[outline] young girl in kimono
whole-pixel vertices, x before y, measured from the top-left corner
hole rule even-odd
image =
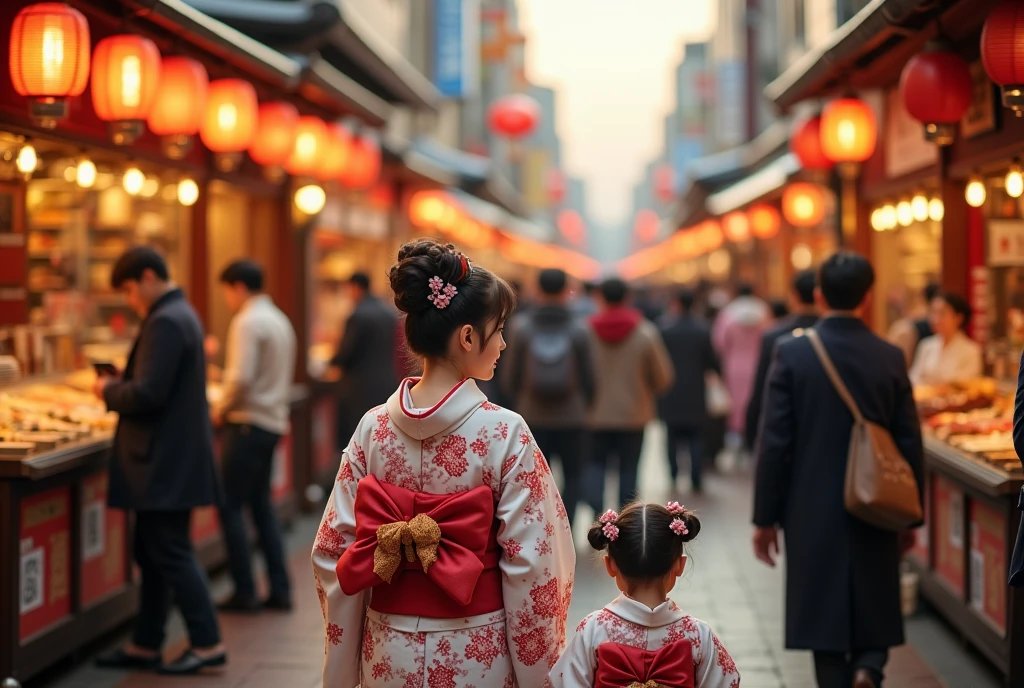
[[[735,664],[712,630],[704,623],[684,613],[668,596],[685,567],[684,543],[696,538],[701,524],[695,514],[673,501],[666,506],[633,502],[619,514],[608,510],[588,533],[589,543],[598,551],[608,550],[604,562],[608,573],[615,581],[622,594],[602,609],[587,616],[580,625],[569,647],[549,675],[554,688],[739,688],[740,677]]]
[[[340,467],[311,556],[326,627],[325,688],[460,688],[533,688],[549,685],[547,675],[564,648],[565,624],[571,594],[575,555],[568,519],[547,464],[522,418],[487,401],[473,380],[489,380],[504,344],[501,331],[516,302],[508,284],[448,246],[426,239],[403,245],[389,276],[396,306],[404,313],[407,347],[423,359],[423,377],[404,380],[385,405],[367,412],[343,454]]]

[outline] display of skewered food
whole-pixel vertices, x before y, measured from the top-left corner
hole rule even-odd
[[[106,411],[101,402],[91,394],[58,384],[36,384],[0,392],[0,453],[27,454],[26,445],[31,445],[35,451],[43,451],[54,448],[60,444],[90,436],[110,434],[116,426],[117,415]]]
[[[988,378],[977,379],[951,385],[935,386],[919,386],[913,390],[919,414],[923,420],[942,413],[963,412],[991,407],[999,401],[995,380]]]

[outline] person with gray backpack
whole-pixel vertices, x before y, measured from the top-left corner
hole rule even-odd
[[[562,495],[569,521],[573,522],[577,502],[582,498],[581,487],[587,443],[586,425],[588,412],[594,400],[596,372],[587,325],[568,306],[568,281],[566,273],[559,269],[546,269],[539,272],[539,293],[535,308],[518,316],[509,328],[510,336],[501,370],[501,383],[503,391],[530,426],[539,447],[549,459],[557,457],[562,466],[563,480]]]

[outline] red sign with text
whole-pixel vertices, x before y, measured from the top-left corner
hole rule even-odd
[[[290,433],[281,438],[276,447],[273,462],[271,485],[272,499],[276,504],[286,500],[291,493],[293,485],[293,461],[292,457],[293,453],[292,437]]]
[[[106,472],[88,477],[81,483],[81,580],[81,606],[87,607],[124,587],[126,580],[125,567],[126,545],[125,511],[107,507],[108,478]]]
[[[19,529],[20,553],[18,573],[19,595],[19,639],[23,641],[68,617],[71,610],[69,585],[71,577],[70,546],[70,487],[65,486],[24,499],[21,503]]]
[[[996,628],[1004,637],[1006,632],[1006,530],[1006,518],[1002,513],[981,502],[971,501],[970,536],[971,540],[970,605]]]
[[[964,538],[964,493],[953,484],[940,476],[934,476],[933,481],[934,508],[932,513],[935,525],[935,540],[933,544],[936,553],[935,570],[938,578],[959,595],[963,594],[965,581],[964,562],[965,543]]]

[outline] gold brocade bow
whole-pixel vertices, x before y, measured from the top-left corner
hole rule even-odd
[[[661,685],[655,681],[651,680],[644,683],[639,682],[639,681],[631,683],[631,684],[625,688],[661,688]]]
[[[436,561],[441,534],[440,527],[433,519],[423,513],[406,522],[402,521],[383,525],[377,528],[376,534],[378,543],[374,551],[374,573],[389,584],[401,562],[401,551],[404,545],[406,560],[412,563],[418,557],[425,574]]]

